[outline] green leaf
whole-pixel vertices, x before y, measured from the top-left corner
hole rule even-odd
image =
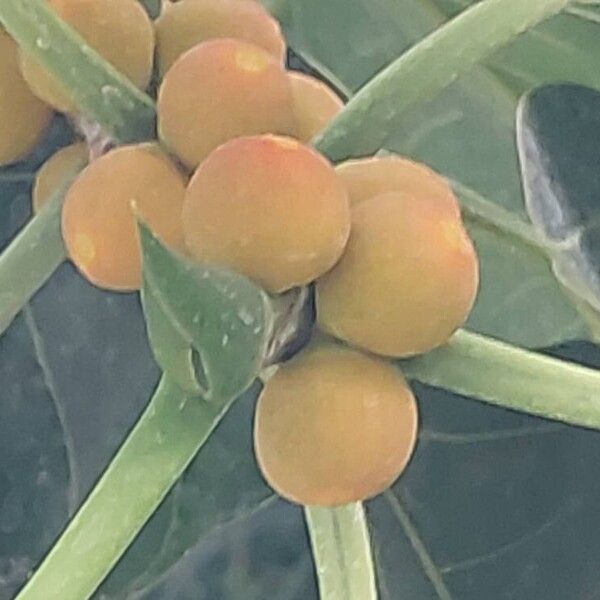
[[[224,402],[244,391],[256,377],[264,361],[267,345],[271,337],[273,316],[268,296],[258,287],[245,278],[232,272],[192,262],[167,250],[142,224],[140,230],[144,259],[144,280],[142,298],[148,324],[149,335],[157,360],[163,369],[185,390],[201,395],[209,401]]]
[[[394,128],[385,128],[385,147],[429,164],[458,184],[457,190],[472,190],[479,196],[523,215],[524,211],[514,141],[514,118],[517,100],[516,93],[494,74],[482,66],[476,66],[432,99],[415,104],[394,122]],[[301,3],[276,2],[276,11],[281,17],[292,47],[316,66],[332,72],[349,88],[355,89],[442,22],[445,16],[433,3],[416,0],[400,3],[391,3],[384,0],[351,3],[347,0],[332,0],[326,3],[309,0]],[[482,285],[478,302],[469,325],[479,331],[515,343],[532,347],[542,347],[575,337],[588,336],[585,323],[552,275],[545,254],[480,221],[473,222],[465,210],[482,259]],[[348,145],[348,153],[359,154],[363,146],[361,141],[356,147]],[[402,98],[406,88],[399,87],[394,98]],[[540,292],[544,294],[544,309],[540,311]],[[370,134],[369,140],[382,135],[380,131]],[[362,117],[362,126],[368,128],[370,121]],[[523,37],[536,35],[537,29]]]
[[[558,600],[587,598],[590,590],[597,589],[600,582],[595,566],[584,558],[600,552],[600,540],[595,532],[599,523],[596,507],[600,497],[600,486],[595,473],[600,450],[599,433],[550,423],[505,410],[479,405],[469,399],[417,384],[415,390],[420,406],[421,430],[416,452],[407,470],[390,492],[369,503],[368,512],[377,563],[381,600],[394,600],[400,597],[472,600],[512,598]],[[560,356],[574,360],[589,359],[597,369],[600,365],[600,352],[590,344],[561,348]]]
[[[539,88],[523,98],[518,115],[518,141],[528,213],[539,232],[547,241],[553,260],[554,271],[563,284],[597,311],[600,311],[600,210],[597,199],[600,189],[600,173],[598,167],[600,155],[600,92],[582,86],[566,85],[554,85]]]
[[[73,500],[73,478],[71,449],[63,434],[61,416],[44,372],[37,360],[32,336],[24,319],[20,316],[0,340],[0,383],[2,390],[0,397],[0,595],[10,599],[27,577],[28,573],[43,556],[55,537],[60,532]]]

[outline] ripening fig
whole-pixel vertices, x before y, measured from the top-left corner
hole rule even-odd
[[[310,282],[330,269],[340,257],[347,241],[350,227],[350,211],[346,192],[330,163],[314,150],[291,138],[266,135],[237,138],[218,148],[200,166],[194,175],[187,190],[183,212],[184,234],[191,255],[202,261],[228,267],[253,279],[271,292],[280,292]]]
[[[287,499],[303,505],[335,506],[368,499],[387,489],[405,469],[413,451],[417,435],[418,413],[415,399],[407,383],[397,368],[386,361],[346,348],[330,345],[311,347],[281,367],[266,383],[256,406],[254,437],[256,457],[264,477],[274,490]]]
[[[435,199],[440,209],[445,206],[449,215],[460,218],[460,207],[455,195],[447,180],[426,165],[397,155],[389,155],[350,160],[338,165],[336,169],[346,186],[349,194],[351,204],[355,205],[364,200],[386,192],[399,191],[410,195],[417,199],[424,198]]]
[[[69,256],[81,273],[90,281],[100,287],[120,291],[138,290],[141,284],[141,259],[137,223],[137,218],[142,219],[165,244],[175,250],[183,251],[184,245],[181,221],[181,212],[185,190],[185,179],[172,162],[154,146],[147,144],[120,147],[95,160],[82,171],[67,193],[62,214],[62,231]]]
[[[342,101],[326,84],[315,78],[298,72],[289,72],[288,76],[291,84],[294,112],[296,122],[295,137],[307,143],[328,126],[328,124],[342,109],[344,105]]]
[[[173,64],[183,53],[202,42],[218,38],[233,38],[256,44],[271,54],[283,64],[286,52],[285,42],[278,23],[259,2],[252,0],[182,0],[176,3],[167,3],[161,15],[156,21],[157,60],[160,74],[164,75]]]
[[[206,42],[195,47],[179,58],[165,76],[159,91],[158,104],[159,132],[164,143],[190,168],[194,168],[218,146],[236,137],[266,133],[287,133],[293,131],[294,122],[289,80],[279,61],[261,47],[243,41],[231,39],[220,39]]]
[[[152,23],[140,2],[136,0],[48,0],[49,6],[85,40],[87,44],[124,75],[135,85],[143,90],[148,84],[152,73],[154,46],[154,33]],[[21,68],[26,81],[37,96],[61,112],[69,113],[77,111],[68,91],[32,57],[23,51],[21,57]]]
[[[353,345],[379,354],[396,357],[408,356],[426,352],[444,343],[467,318],[474,303],[478,285],[478,259],[472,243],[461,221],[448,211],[447,205],[432,196],[419,197],[405,192],[388,192],[363,201],[352,208],[352,232],[343,257],[335,267],[316,283],[318,324],[326,332]]]
[[[59,188],[65,184],[65,180],[72,176],[79,170],[85,166],[88,161],[89,153],[88,146],[83,142],[77,142],[61,149],[51,156],[41,167],[37,172],[32,192],[33,211],[37,213],[44,204]]]
[[[23,78],[19,69],[18,58],[18,47],[12,38],[0,26],[0,165],[6,165],[17,161],[23,158],[33,150],[40,140],[52,117],[52,112],[50,108],[33,95]]]

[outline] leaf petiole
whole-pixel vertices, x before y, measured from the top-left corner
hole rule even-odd
[[[491,338],[460,329],[446,345],[425,355],[399,362],[403,373],[411,379],[509,409],[588,428],[600,429],[600,371],[518,348]]]
[[[36,216],[27,223],[0,256],[0,333],[4,332],[25,305],[50,277],[67,256],[63,242],[60,225],[62,204],[65,192],[64,188],[56,192],[53,196]]]
[[[569,0],[483,0],[467,9],[419,42],[378,74],[351,99],[345,108],[315,141],[316,147],[334,161],[350,156],[350,148],[354,155],[363,155],[375,152],[383,146],[396,119],[413,107],[434,97],[477,64],[514,38],[549,17],[559,13],[570,4]]]
[[[367,523],[362,503],[358,502],[344,506],[332,508],[309,506],[305,507],[305,516],[310,537],[316,568],[321,600],[377,600],[377,593],[373,560]]]
[[[155,130],[155,109],[152,100],[91,48],[85,42],[72,28],[61,19],[45,0],[1,0],[0,5],[0,21],[22,49],[29,53],[68,89],[79,109],[88,117],[96,121],[109,133],[123,143],[153,139]]]

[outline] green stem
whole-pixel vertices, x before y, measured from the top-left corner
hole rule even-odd
[[[399,363],[406,376],[424,383],[478,399],[491,404],[567,423],[596,429],[600,429],[600,371],[521,349],[478,334],[460,330],[453,337],[448,344],[425,355]]]
[[[305,516],[310,536],[313,555],[315,561],[321,600],[377,600],[377,595],[372,554],[367,523],[362,502],[334,508],[326,508],[311,506],[305,507]]]
[[[551,248],[538,234],[532,225],[516,214],[495,203],[488,200],[472,189],[452,179],[451,184],[459,198],[465,220],[478,224],[486,228],[499,232],[504,235],[508,235],[524,243],[548,257]]]
[[[60,190],[51,198],[39,213],[18,234],[0,256],[0,333],[4,332],[23,307],[43,285],[60,264],[65,260],[66,254],[61,233],[60,219],[64,190]]]
[[[396,120],[410,109],[434,97],[477,64],[521,33],[533,27],[543,20],[560,12],[569,4],[569,0],[482,0],[460,14],[421,41],[386,68],[359,91],[330,125],[316,140],[317,148],[335,161],[345,158],[351,154],[358,155],[373,153],[382,147]]]
[[[164,376],[147,408],[98,483],[42,564],[18,596],[18,600],[58,599],[63,600],[84,600],[90,597],[156,509],[212,432],[230,405],[213,405],[197,397],[188,397]]]
[[[0,21],[22,48],[32,56],[61,82],[83,114],[97,122],[110,134],[123,143],[153,139],[155,131],[155,109],[152,100],[137,88],[96,52],[69,26],[61,20],[45,0],[0,0]]]

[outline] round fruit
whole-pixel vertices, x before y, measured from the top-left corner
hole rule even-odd
[[[176,250],[183,250],[184,246],[181,224],[181,211],[185,190],[185,179],[173,164],[153,145],[121,146],[93,162],[78,176],[66,196],[62,217],[62,232],[70,258],[89,281],[103,288],[124,291],[138,289],[141,284],[141,259],[136,219],[138,214],[165,244]]]
[[[286,52],[285,43],[279,25],[260,3],[253,0],[182,0],[174,4],[167,4],[161,15],[156,21],[157,57],[160,74],[164,75],[180,55],[200,43],[214,38],[235,38],[258,45],[274,56],[283,64]]]
[[[344,105],[341,99],[326,85],[316,78],[296,72],[289,72],[296,123],[296,137],[303,141],[308,142],[323,130],[327,125],[342,109]]]
[[[460,218],[460,207],[452,189],[446,179],[425,165],[396,155],[384,156],[352,160],[339,164],[336,168],[339,175],[343,180],[347,188],[352,206],[377,195],[387,192],[397,191],[408,194],[417,199],[435,200],[439,206],[447,209],[448,214]]]
[[[279,61],[262,48],[239,40],[221,39],[200,44],[180,57],[166,75],[159,92],[158,105],[159,129],[163,140],[184,163],[193,169],[215,148],[233,138],[263,133],[287,133],[293,131],[294,121],[289,80]]]
[[[18,48],[14,40],[0,27],[0,165],[6,165],[17,161],[31,152],[40,140],[52,117],[52,111],[31,93],[20,72],[18,64]]]
[[[48,0],[48,4],[57,12],[60,17],[80,34],[90,47],[96,51],[140,88],[145,88],[148,84],[152,71],[154,46],[154,35],[152,23],[138,0]],[[62,85],[29,55],[21,53],[21,68],[24,76],[35,94],[61,112],[74,112],[76,108]]]
[[[306,505],[336,506],[373,497],[388,488],[405,469],[414,448],[417,433],[418,415],[415,399],[405,380],[397,369],[386,361],[348,349],[334,346],[324,346],[306,351],[281,367],[265,385],[257,404],[254,435],[256,456],[265,479],[280,495],[294,502]]]
[[[33,188],[32,197],[34,212],[38,212],[43,205],[54,193],[59,188],[64,185],[66,179],[75,175],[77,171],[83,168],[88,161],[89,157],[89,151],[87,146],[84,142],[80,142],[65,147],[60,150],[50,157],[42,166],[37,173]]]
[[[268,135],[238,138],[218,148],[198,168],[187,190],[183,213],[185,240],[192,255],[202,261],[229,267],[255,280],[272,292],[279,292],[308,283],[331,268],[341,256],[349,235],[350,213],[346,191],[329,162],[314,150],[290,138]]]
[[[317,307],[318,323],[323,330],[354,345],[382,355],[401,357],[426,352],[444,343],[466,319],[473,305],[478,285],[478,260],[473,246],[460,220],[448,214],[447,206],[430,196],[419,197],[399,192],[389,192],[359,203],[352,210],[352,231],[345,253],[337,266],[317,283]]]

